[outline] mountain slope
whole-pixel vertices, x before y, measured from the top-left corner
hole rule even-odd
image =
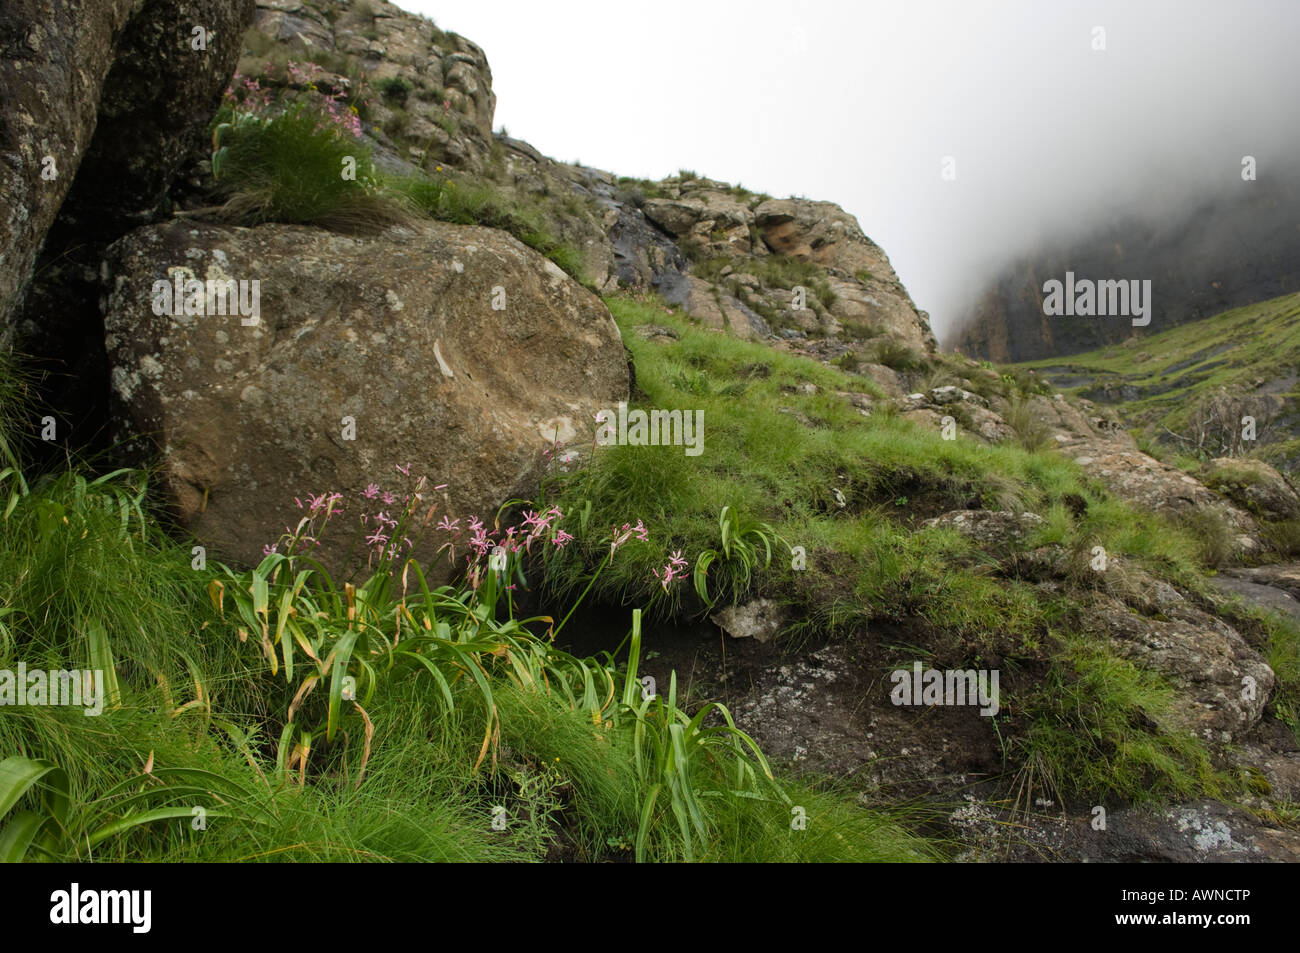
[[[1300,467],[1300,294],[1291,294],[1232,310],[1154,334],[1130,338],[1120,344],[1062,358],[1051,358],[1017,365],[1044,377],[1063,392],[1113,407],[1127,426],[1168,450],[1207,458],[1253,450],[1259,457],[1294,475]],[[1241,439],[1241,416],[1256,418],[1255,441]]]

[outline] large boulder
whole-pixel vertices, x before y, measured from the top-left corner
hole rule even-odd
[[[601,302],[553,264],[502,231],[430,222],[363,240],[295,226],[228,228],[172,223],[137,230],[110,248],[105,320],[116,418],[135,452],[160,453],[164,486],[181,522],[218,553],[242,562],[254,561],[296,515],[292,501],[306,493],[339,492],[353,505],[371,482],[403,492],[396,465],[447,487],[439,512],[490,519],[505,500],[535,492],[545,449],[556,439],[570,444],[591,440],[596,412],[627,398],[630,376],[618,329]],[[255,326],[240,316],[154,314],[152,285],[179,276],[205,280],[260,280],[260,316]],[[356,438],[349,440],[344,418],[353,418]],[[431,556],[432,542],[416,554]]]

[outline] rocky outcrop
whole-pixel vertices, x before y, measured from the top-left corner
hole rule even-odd
[[[136,449],[161,454],[163,484],[181,522],[217,552],[245,563],[260,559],[267,535],[296,517],[291,501],[308,493],[341,492],[353,504],[372,481],[387,488],[397,465],[447,487],[440,513],[489,519],[503,501],[535,492],[543,451],[555,442],[590,441],[596,412],[628,397],[628,369],[617,328],[601,302],[548,261],[501,231],[434,223],[369,239],[348,238],[302,227],[221,228],[176,223],[137,230],[110,248],[106,323],[115,403]],[[154,314],[154,283],[179,277],[199,280],[259,280],[261,317]]]
[[[1270,548],[1253,513],[1261,510],[1262,504],[1238,505],[1231,493],[1218,493],[1192,475],[1142,452],[1113,416],[1085,400],[1067,401],[1064,396],[1033,393],[1009,396],[997,390],[998,375],[973,361],[966,361],[967,376],[954,385],[945,385],[891,400],[892,405],[905,418],[942,432],[947,421],[953,438],[964,435],[984,443],[1028,442],[1038,446],[1053,446],[1100,480],[1113,495],[1143,510],[1221,527],[1234,558],[1245,559],[1264,555]],[[1219,474],[1216,490],[1228,471],[1249,482],[1257,498],[1280,512],[1285,511],[1288,485],[1270,466],[1253,464],[1234,471],[1221,464],[1211,472]],[[1239,502],[1251,502],[1243,494]]]
[[[1263,552],[1258,525],[1250,515],[1217,495],[1193,477],[1140,451],[1117,449],[1095,442],[1073,446],[1073,460],[1103,481],[1116,496],[1144,510],[1192,517],[1196,514],[1208,514],[1222,521],[1232,535],[1234,549],[1246,554]]]
[[[458,34],[442,31],[430,20],[409,13],[384,0],[350,4],[333,2],[311,3],[300,0],[257,0],[255,28],[260,35],[283,46],[304,60],[322,61],[333,69],[325,81],[352,82],[336,68],[349,62],[358,64],[375,92],[370,101],[370,135],[405,159],[421,163],[428,159],[467,169],[481,170],[491,150],[496,99],[486,55],[476,44]],[[253,75],[261,63],[251,50],[240,71]],[[408,142],[421,144],[411,150],[397,144]]]
[[[772,251],[796,260],[808,261],[827,269],[833,301],[827,310],[843,323],[855,322],[875,328],[921,350],[932,351],[937,346],[926,314],[918,311],[882,249],[865,235],[855,218],[833,203],[800,199],[766,200],[754,209],[755,222],[766,246]]]
[[[917,310],[882,250],[867,238],[855,219],[834,203],[773,198],[689,173],[654,182],[617,178],[608,172],[550,160],[525,142],[492,130],[491,72],[480,48],[390,4],[346,5],[335,0],[258,0],[257,22],[240,68],[264,84],[293,86],[293,80],[260,74],[268,45],[326,67],[319,80],[335,91],[365,84],[364,138],[373,144],[380,168],[403,174],[452,170],[507,193],[543,216],[551,232],[580,253],[587,282],[602,293],[628,288],[651,290],[708,326],[754,339],[782,338],[793,341],[792,350],[824,340],[895,339],[922,353],[937,347],[925,313]]]
[[[1262,461],[1245,458],[1219,458],[1207,462],[1202,476],[1205,484],[1234,502],[1237,506],[1268,521],[1279,522],[1300,519],[1300,494],[1278,470]]]

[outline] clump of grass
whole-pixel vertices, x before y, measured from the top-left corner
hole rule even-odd
[[[1093,803],[1145,803],[1164,796],[1185,797],[1207,792],[1220,793],[1222,781],[1214,771],[1202,743],[1193,735],[1164,725],[1174,693],[1158,676],[1114,655],[1105,645],[1079,635],[1063,639],[1044,681],[1018,705],[1027,711],[1028,729],[1011,743],[1024,764],[1019,779],[1023,805],[1032,805],[1036,791],[1075,802],[1085,799]]]
[[[919,370],[927,366],[927,361],[923,354],[893,337],[883,337],[873,343],[874,362],[898,371],[908,371]]]
[[[1028,451],[1033,452],[1042,450],[1052,444],[1052,435],[1051,428],[1033,413],[1031,402],[1026,397],[1019,397],[1013,400],[1005,418],[1007,425],[1015,432],[1017,443]]]
[[[387,100],[399,106],[404,105],[409,95],[414,88],[413,84],[403,76],[392,76],[379,80],[375,85],[376,90]]]
[[[386,180],[385,189],[408,207],[437,220],[469,225],[474,224],[507,231],[525,244],[544,255],[581,283],[586,283],[584,259],[578,249],[555,236],[542,213],[516,203],[491,186],[469,182],[458,182],[448,177],[428,178],[417,176]]]
[[[215,122],[213,171],[220,193],[227,199],[222,212],[226,219],[250,226],[271,221],[308,224],[343,231],[373,231],[408,220],[398,205],[379,191],[368,149],[319,112],[299,102],[278,115],[270,116],[226,111]]]
[[[838,356],[831,361],[832,366],[838,367],[848,373],[858,373],[864,365],[861,355],[856,351],[850,350]]]
[[[1284,556],[1294,556],[1300,553],[1300,520],[1293,519],[1274,522],[1260,522],[1261,535],[1271,548],[1276,552]]]
[[[398,107],[392,109],[389,117],[384,123],[383,128],[384,132],[394,139],[399,139],[402,135],[406,127],[409,120],[409,116],[405,109]]]
[[[1207,568],[1214,569],[1226,564],[1232,558],[1234,550],[1232,529],[1219,512],[1203,507],[1184,509],[1173,518],[1172,522],[1195,540],[1198,546],[1198,563]]]

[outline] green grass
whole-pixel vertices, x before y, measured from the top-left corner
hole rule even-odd
[[[299,103],[277,116],[254,116],[225,106],[214,122],[214,171],[221,196],[225,199],[222,217],[250,226],[272,221],[309,224],[347,232],[372,233],[394,224],[409,224],[421,215],[458,224],[477,224],[506,231],[547,257],[579,281],[586,282],[581,252],[555,236],[543,208],[514,201],[492,186],[469,178],[454,179],[446,176],[398,178],[377,175],[367,146],[309,107]],[[396,109],[390,121],[396,131],[405,123],[405,111]]]
[[[373,231],[407,220],[399,206],[379,192],[368,147],[349,136],[317,109],[298,102],[276,116],[252,114],[224,106],[213,121],[214,137],[213,171],[218,193],[225,201],[224,218],[247,225],[275,222],[312,224],[342,231]]]
[[[1225,780],[1212,767],[1203,743],[1190,733],[1164,724],[1172,704],[1173,690],[1157,676],[1118,656],[1094,639],[1079,635],[1063,637],[1045,678],[1017,704],[1024,709],[1028,727],[1014,742],[1019,768],[1021,807],[1031,811],[1036,795],[1076,803],[1086,799],[1107,807],[1118,803],[1140,803],[1201,795],[1222,796]]]
[[[1025,363],[1010,370],[1016,374],[1034,368],[1039,376],[1057,380],[1065,393],[1100,399],[1104,385],[1135,388],[1136,394],[1118,401],[1129,428],[1164,446],[1166,452],[1198,453],[1195,419],[1217,395],[1225,394],[1239,402],[1257,402],[1260,409],[1244,412],[1265,414],[1263,402],[1253,397],[1258,382],[1287,381],[1300,372],[1300,297],[1291,294],[1155,333],[1143,332],[1125,343],[1080,354]],[[1300,393],[1294,383],[1278,391],[1290,405],[1271,434],[1266,432],[1261,418],[1257,453],[1274,462],[1298,460],[1295,431],[1295,403]],[[1241,427],[1239,419],[1211,429],[1213,437],[1222,439]],[[1218,455],[1213,442],[1198,455]]]
[[[72,470],[26,479],[12,441],[3,440],[5,511],[0,557],[0,667],[99,668],[112,688],[101,715],[87,718],[80,708],[0,708],[0,858],[62,861],[539,861],[559,853],[570,860],[748,860],[933,859],[937,853],[895,817],[829,794],[801,794],[814,824],[808,837],[789,838],[787,784],[772,777],[761,754],[713,708],[687,713],[670,698],[641,699],[637,679],[638,635],[627,661],[576,659],[551,647],[538,620],[517,620],[494,576],[477,589],[427,589],[413,566],[391,576],[386,566],[354,586],[339,587],[309,562],[277,552],[249,571],[195,566],[190,548],[169,538],[143,504],[145,474],[129,470],[92,479]],[[0,373],[0,436],[25,395],[18,377]],[[356,699],[339,696],[343,675],[356,677]]]
[[[819,573],[792,572],[788,547],[776,546],[770,571],[754,575],[752,591],[771,591],[811,612],[826,612],[825,601],[849,603],[860,618],[903,615],[920,603],[938,624],[952,624],[972,636],[990,629],[1032,630],[1031,598],[960,567],[964,543],[937,532],[913,532],[919,519],[966,506],[973,497],[989,508],[1027,509],[1045,515],[1070,495],[1088,501],[1088,516],[1070,529],[1162,571],[1190,577],[1195,571],[1196,545],[1186,533],[1172,532],[1164,521],[1116,503],[1078,467],[1058,455],[1010,446],[985,446],[968,439],[944,441],[935,433],[882,411],[865,420],[837,391],[876,392],[871,382],[818,363],[702,329],[652,303],[617,297],[606,299],[636,360],[641,407],[704,411],[704,454],[688,459],[680,448],[600,447],[593,466],[548,488],[567,510],[591,503],[591,524],[610,525],[641,518],[665,529],[649,545],[621,553],[596,586],[600,599],[648,600],[655,586],[649,571],[679,547],[693,554],[717,548],[719,511],[729,505],[749,518],[769,523],[788,545],[804,545]],[[583,586],[600,550],[576,546],[548,565],[548,583],[563,593]],[[669,344],[644,340],[629,331],[641,323],[669,324],[680,336]],[[661,612],[690,610],[680,593],[657,603]],[[812,430],[780,410],[788,406],[826,425]],[[988,590],[989,601],[967,599],[974,590]],[[832,586],[825,579],[833,565],[841,581]],[[816,385],[815,395],[796,391],[803,382]],[[1000,617],[1013,606],[1008,625]]]
[[[1068,556],[1066,602],[1099,585],[1087,562],[1094,545],[1156,575],[1201,592],[1201,573],[1220,561],[1222,536],[1214,527],[1182,526],[1111,498],[1088,473],[1029,435],[1025,445],[986,446],[967,439],[951,440],[882,411],[865,419],[835,391],[871,392],[874,385],[831,367],[698,328],[654,301],[612,296],[606,301],[625,334],[644,394],[633,406],[704,410],[704,454],[688,459],[680,448],[599,447],[590,468],[548,483],[550,497],[594,526],[640,519],[660,529],[646,545],[621,551],[594,584],[593,597],[612,605],[653,601],[654,611],[669,616],[706,612],[701,595],[682,588],[656,598],[652,570],[679,548],[692,560],[719,550],[719,513],[725,505],[762,530],[756,548],[727,575],[707,564],[708,594],[725,589],[727,603],[762,594],[794,608],[786,639],[858,632],[884,623],[903,627],[933,657],[958,662],[983,655],[1047,668],[1051,673],[1037,690],[1018,687],[1029,715],[1008,734],[1009,771],[1054,786],[1064,797],[1133,800],[1227,791],[1200,743],[1158,720],[1168,708],[1170,689],[1156,678],[1098,648],[1052,635],[1059,604],[1020,576],[1018,555],[1005,563],[952,531],[919,528],[922,518],[971,505],[1040,513],[1048,523],[1023,546],[1059,545]],[[602,550],[581,539],[546,564],[546,585],[562,601],[587,585]],[[629,331],[643,322],[672,326],[676,340],[646,340]],[[810,429],[780,410],[789,406],[824,424]],[[808,571],[793,569],[790,546],[807,551]],[[1037,389],[1036,379],[1012,380],[1009,393]],[[1297,687],[1295,667],[1282,666],[1289,693]],[[1277,655],[1295,651],[1290,642],[1278,635]],[[774,552],[769,566],[764,555],[764,537]],[[813,382],[816,394],[797,389]]]
[[[718,280],[720,271],[729,266],[735,271],[753,275],[769,286],[788,290],[797,286],[808,287],[817,299],[827,308],[834,303],[834,296],[827,283],[824,271],[819,265],[777,254],[760,257],[736,256],[718,256],[699,260],[692,266],[692,273],[707,280]]]
[[[542,209],[524,205],[507,197],[495,187],[466,179],[413,177],[386,180],[386,189],[429,217],[458,224],[475,224],[507,231],[525,244],[549,258],[569,274],[581,282],[586,280],[581,253],[574,247],[556,237]]]

